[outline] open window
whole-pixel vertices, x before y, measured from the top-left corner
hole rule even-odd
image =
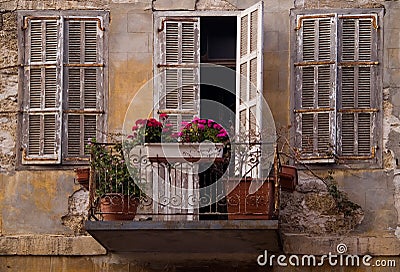
[[[170,121],[174,123],[177,130],[182,121],[190,121],[194,116],[212,118],[200,102],[200,100],[212,100],[222,104],[234,113],[231,123],[237,135],[243,133],[249,136],[245,140],[250,143],[258,141],[262,131],[261,110],[261,100],[263,95],[262,54],[262,39],[263,2],[259,3],[243,11],[226,12],[221,16],[210,16],[205,12],[188,13],[178,12],[159,12],[155,18],[155,67],[156,75],[154,93],[155,114],[165,113],[169,114]],[[216,76],[209,73],[199,64],[215,64],[233,69],[236,73],[220,74],[226,78],[230,78],[231,83],[230,93],[221,88],[200,83],[207,82],[209,77]],[[216,112],[217,118],[226,119],[222,114]],[[261,175],[261,169],[252,169]],[[250,169],[244,169],[243,174]],[[218,67],[214,71],[218,71]]]

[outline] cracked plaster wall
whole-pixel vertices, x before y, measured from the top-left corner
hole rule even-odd
[[[110,76],[109,126],[111,130],[119,130],[126,112],[121,108],[127,108],[136,90],[152,77],[153,59],[153,46],[152,10],[223,10],[242,9],[256,3],[258,0],[199,0],[195,1],[181,0],[109,0],[75,1],[44,0],[40,1],[14,1],[0,0],[0,67],[11,67],[0,71],[0,143],[0,189],[0,234],[27,233],[40,231],[35,227],[28,226],[36,223],[35,215],[56,228],[44,227],[41,231],[48,233],[80,234],[82,216],[86,207],[84,200],[86,193],[73,185],[73,171],[56,171],[51,173],[23,172],[32,181],[27,181],[22,174],[15,174],[15,163],[17,122],[15,114],[18,108],[18,70],[9,66],[16,65],[18,60],[15,9],[107,9],[111,12],[109,56],[110,62],[109,72]],[[385,20],[384,77],[384,112],[383,133],[384,169],[365,171],[339,170],[335,172],[334,177],[340,188],[347,192],[350,199],[362,206],[365,213],[361,225],[362,215],[356,215],[353,220],[346,220],[332,216],[332,200],[318,181],[306,175],[301,175],[299,189],[293,194],[284,194],[282,214],[284,228],[291,232],[305,232],[316,235],[325,235],[349,233],[354,228],[357,235],[368,235],[376,233],[394,234],[394,230],[400,225],[397,212],[400,212],[400,183],[399,176],[395,176],[399,169],[400,153],[400,63],[400,24],[396,20],[400,14],[400,6],[398,1],[367,1],[363,0],[343,1],[309,0],[274,1],[266,0],[264,4],[265,17],[264,24],[264,73],[265,91],[277,125],[289,125],[289,55],[289,8],[307,8],[379,7],[384,5],[386,10]],[[33,203],[27,200],[29,194],[39,192],[40,197],[51,188],[55,188],[51,193],[51,202],[44,199],[38,199]],[[32,217],[13,223],[10,217],[28,212],[33,211]],[[40,209],[36,211],[37,206],[43,208],[44,203],[49,203],[52,214]],[[12,194],[20,196],[23,204],[11,202]],[[62,202],[62,206],[54,206],[54,201]],[[9,212],[10,203],[15,204]]]

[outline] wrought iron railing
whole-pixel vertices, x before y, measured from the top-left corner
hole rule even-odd
[[[212,162],[177,160],[170,160],[164,157],[149,158],[146,149],[142,146],[136,147],[122,155],[122,145],[116,144],[92,143],[89,187],[90,195],[90,203],[89,220],[143,220],[166,221],[202,220],[248,219],[276,219],[279,211],[279,184],[278,165],[275,157],[272,169],[267,169],[265,177],[253,169],[259,169],[260,158],[245,158],[253,164],[242,171],[247,173],[246,178],[239,178],[240,174],[235,163],[229,165],[229,160],[221,159]],[[117,210],[112,210],[110,206],[116,206]]]

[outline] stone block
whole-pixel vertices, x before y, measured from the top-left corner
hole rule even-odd
[[[94,267],[93,271],[96,272],[129,272],[129,263],[126,263],[122,261],[117,260],[113,260],[109,257],[105,258],[103,258],[94,263]]]
[[[394,190],[382,189],[367,189],[366,192],[366,202],[365,209],[372,211],[372,210],[377,211],[384,209],[388,209],[388,208],[393,206],[394,200],[393,198]]]
[[[144,53],[151,52],[149,49],[149,34],[145,33],[116,33],[111,35],[110,36],[110,52],[117,53]]]
[[[43,256],[14,256],[10,257],[0,257],[0,263],[5,263],[6,270],[0,270],[2,271],[27,271],[31,272],[42,271],[44,272],[51,271],[51,258]]]
[[[384,45],[385,43],[385,48],[395,49],[400,47],[400,33],[398,28],[393,28],[385,27],[385,33],[384,38],[385,36],[385,40]]]
[[[290,38],[289,31],[285,32],[279,32],[279,38],[278,36],[279,42],[279,50],[281,51],[289,51]],[[290,55],[289,52],[288,52],[287,57],[291,56]]]
[[[127,23],[127,14],[125,13],[111,13],[110,16],[110,33],[112,33],[111,35],[114,33],[127,33],[127,28],[128,30]]]
[[[280,0],[279,2],[279,6],[280,10],[285,11],[287,11],[291,9],[292,8],[294,8],[294,2],[296,1],[290,0]],[[275,2],[274,0],[273,2]]]
[[[394,48],[396,49],[387,49],[388,56],[387,64],[388,62],[388,68],[392,68],[399,69],[400,67],[400,49],[398,48]]]
[[[279,47],[278,48],[279,42],[279,32],[275,31],[267,31],[265,32],[264,33],[264,52],[278,51]]]
[[[237,8],[240,9],[245,9],[251,7],[251,6],[256,4],[261,0],[238,0],[237,3]],[[279,6],[279,4],[275,0],[276,5]],[[272,4],[273,3],[268,3],[269,5],[267,6],[271,6]],[[273,1],[269,0],[269,2],[275,2]],[[266,5],[264,2],[264,9]]]
[[[400,9],[396,8],[392,8],[390,9],[386,9],[386,15],[384,20],[385,26],[385,30],[388,28],[398,29],[400,28],[400,24],[398,23],[398,19],[400,16]],[[396,5],[399,6],[399,5],[400,4]]]
[[[400,86],[400,68],[396,69],[386,69],[384,74],[384,78],[386,78],[386,80],[384,80],[384,85],[388,85],[393,88],[399,88]]]
[[[122,13],[137,12],[142,12],[152,10],[152,0],[111,0],[110,6],[111,12]]]
[[[231,0],[227,1],[221,0],[197,0],[195,4],[195,9],[198,10],[236,10],[237,8],[237,4],[238,0]]]
[[[52,267],[52,271],[56,272],[57,271],[63,271],[68,272],[66,271],[83,272],[94,271],[94,265],[92,260],[88,258],[66,257],[58,256],[60,257],[52,257],[52,263],[51,261]]]
[[[41,255],[43,256],[48,255],[52,256],[59,255],[101,255],[106,253],[106,250],[90,236],[78,236],[72,237],[49,235],[17,235],[13,236],[0,236],[0,255]]]
[[[130,12],[132,13],[128,13],[128,32],[145,32],[152,33],[153,31],[153,22],[151,13],[136,13]]]
[[[267,92],[268,91],[278,90],[279,76],[279,71],[275,70],[264,70],[264,88]]]
[[[284,69],[288,66],[282,66],[280,70],[279,71],[278,80],[279,78],[278,89],[281,91],[289,90],[289,83],[288,76],[289,78],[289,73],[288,69]]]
[[[153,6],[154,10],[195,10],[196,1],[192,0],[155,0],[157,1],[153,1]]]
[[[266,0],[268,1],[264,1],[264,12],[265,12],[264,16],[267,16],[266,13],[275,12],[280,10],[280,1],[270,0]]]
[[[264,19],[264,27],[265,31],[276,31],[281,32],[288,33],[289,29],[289,11],[285,12],[276,12],[266,13]]]
[[[127,63],[128,53],[109,53],[109,61],[110,73],[110,77],[113,77],[114,73],[118,72],[119,71],[127,71],[128,67]]]

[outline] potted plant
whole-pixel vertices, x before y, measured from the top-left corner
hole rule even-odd
[[[121,143],[111,144],[106,144],[98,143],[94,140],[90,140],[89,146],[91,153],[91,165],[94,175],[94,189],[97,196],[98,207],[104,220],[132,220],[135,216],[142,192],[135,182],[135,177],[136,169],[129,169],[125,163],[122,145]]]
[[[82,168],[80,168],[74,169],[75,175],[75,181],[88,190],[89,188],[89,184],[90,168],[86,167]]]
[[[194,118],[190,123],[184,122],[182,125],[182,130],[178,133],[173,133],[172,129],[173,125],[168,122],[168,116],[165,114],[160,114],[161,122],[153,118],[137,120],[132,128],[132,134],[127,137],[127,144],[130,150],[133,146],[140,145],[145,146],[148,157],[150,161],[167,161],[183,162],[187,161],[192,162],[203,162],[221,159],[224,153],[224,149],[228,140],[228,135],[225,129],[213,120],[209,119],[204,119]]]

